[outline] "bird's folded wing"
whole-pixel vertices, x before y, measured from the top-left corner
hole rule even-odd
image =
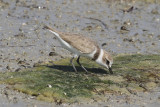
[[[78,50],[82,53],[87,53],[85,54],[93,52],[96,48],[98,46],[94,41],[89,38],[76,34],[71,34],[73,35],[69,34],[63,34],[61,35],[60,33],[61,38],[68,43]]]

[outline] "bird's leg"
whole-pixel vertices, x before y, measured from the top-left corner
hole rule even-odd
[[[88,72],[83,66],[83,64],[82,66],[80,62],[79,59],[80,61],[80,56],[78,56],[77,61],[78,64],[82,67],[84,71],[86,71],[87,74]]]
[[[74,56],[73,56],[70,61],[70,65],[71,63],[73,68],[74,68],[75,72],[77,72],[77,68],[76,70],[75,66],[73,62]]]

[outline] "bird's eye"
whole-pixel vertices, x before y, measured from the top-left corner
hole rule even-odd
[[[110,62],[107,60],[106,63],[108,66]]]

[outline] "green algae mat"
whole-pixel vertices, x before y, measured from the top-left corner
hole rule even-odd
[[[72,103],[75,102],[79,102],[83,100],[89,100],[97,97],[101,98],[105,94],[109,93],[118,94],[135,94],[138,92],[149,91],[156,87],[160,87],[160,55],[119,55],[114,57],[114,63],[112,68],[114,73],[113,75],[109,74],[108,71],[94,62],[85,58],[81,58],[81,62],[89,72],[87,75],[77,64],[76,67],[79,72],[75,73],[71,65],[69,65],[69,58],[60,60],[55,62],[44,64],[37,64],[35,67],[23,70],[18,72],[14,72],[0,73],[0,84],[9,84],[10,88],[15,90],[21,92],[34,96],[39,100],[50,102],[68,102]]]

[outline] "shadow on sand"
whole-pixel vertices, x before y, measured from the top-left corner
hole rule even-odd
[[[69,66],[65,65],[54,65],[50,66],[47,66],[47,67],[59,70],[66,72],[75,72],[72,66],[68,65]],[[99,68],[89,68],[85,67],[89,72],[99,74],[109,74],[109,71]],[[78,72],[86,72],[79,66],[75,66]]]

